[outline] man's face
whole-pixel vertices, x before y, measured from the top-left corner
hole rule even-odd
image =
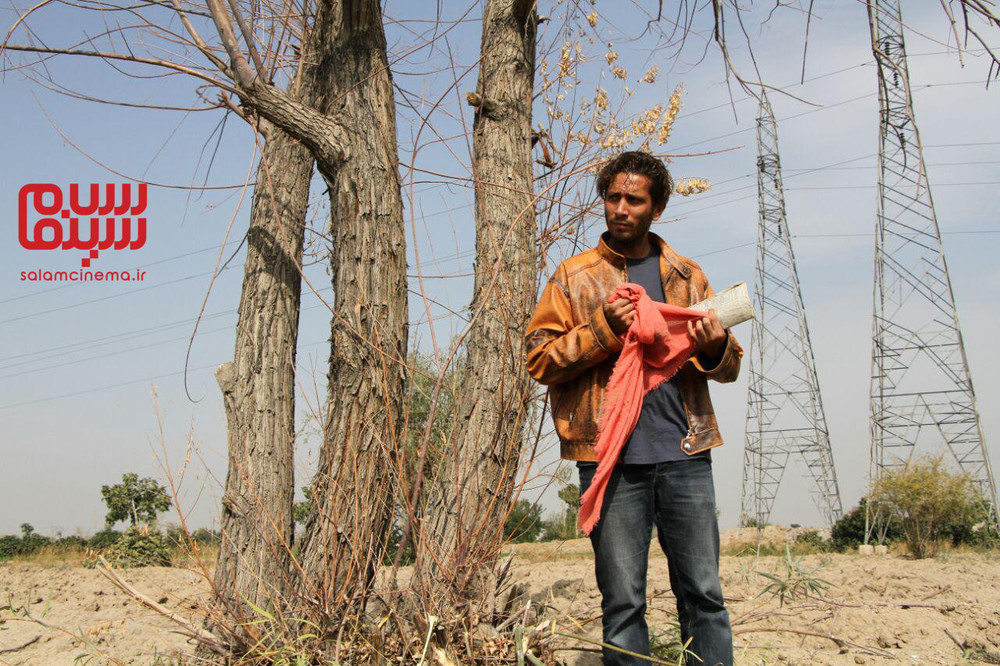
[[[646,236],[653,220],[657,219],[664,208],[655,209],[649,191],[650,179],[644,175],[629,173],[618,173],[608,187],[604,200],[605,217],[610,237],[620,245],[631,245],[642,241]]]

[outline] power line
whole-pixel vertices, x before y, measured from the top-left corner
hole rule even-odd
[[[77,348],[47,357],[37,358],[19,363],[11,364],[5,367],[9,368],[26,363],[32,363],[72,353],[96,346],[100,346],[131,337],[138,337],[169,329],[183,323],[194,323],[194,318],[160,326],[143,329],[130,333],[117,334],[84,343],[75,343],[45,350],[8,357],[1,360],[12,360],[29,356],[37,356],[48,351],[55,351],[73,348]],[[148,290],[210,275],[212,272],[205,272],[129,291],[67,305],[43,311],[20,316],[0,322],[0,324],[26,319],[47,314]],[[799,172],[787,177],[790,178],[828,170],[859,168],[863,169],[868,167],[842,167],[838,166],[875,156],[873,154],[820,167],[797,170]],[[868,95],[852,98],[834,104],[792,115],[783,120],[787,120],[834,108],[862,99],[873,95]],[[679,202],[672,207],[688,205],[716,196],[721,196],[749,188],[742,187],[715,193],[700,197],[696,200]],[[925,148],[963,147],[995,145],[1000,144],[999,142],[990,142],[962,143],[929,145]],[[173,257],[163,259],[148,265],[161,264],[195,254],[218,249],[218,246],[212,246]],[[424,264],[455,260],[473,254],[474,249],[420,263]],[[426,219],[468,208],[475,204],[467,204],[434,213],[420,219]],[[751,197],[741,197],[736,199],[720,202],[711,206],[699,208],[690,213],[698,212],[744,200]],[[867,188],[872,186],[827,186],[811,188],[805,187],[793,189],[856,189]],[[920,87],[924,89],[949,85],[966,85],[978,82],[947,82],[938,84],[929,84]],[[29,295],[20,296],[0,302],[7,302],[45,293],[74,285],[65,285]],[[872,63],[857,65],[814,77],[809,81],[867,65]],[[749,130],[740,130],[702,140],[698,143],[703,143],[734,135]],[[998,183],[992,181],[983,183],[968,183],[940,184],[939,186],[993,185]],[[713,254],[748,246],[744,244],[710,252],[705,254]],[[958,166],[969,164],[988,164],[996,162],[969,162],[967,163],[953,163],[948,166]],[[235,310],[228,310],[210,315],[206,315],[203,320],[211,317],[235,312]],[[738,181],[750,174],[726,180],[721,183]],[[705,109],[685,115],[693,115],[711,109]],[[242,242],[237,240],[226,244],[230,245]],[[146,345],[135,349],[144,348],[150,345]],[[426,278],[438,277],[430,275]]]
[[[9,409],[91,393],[182,375],[183,371],[169,373],[97,387],[0,406],[0,410]],[[184,337],[97,356],[33,370],[32,372],[47,370],[106,357],[181,340],[188,340],[188,335]],[[692,259],[701,259],[708,256],[754,246],[757,241],[751,241],[691,255]],[[867,237],[872,237],[874,233],[843,233],[839,234],[792,234],[793,238]],[[1000,234],[1000,229],[988,229],[986,230],[974,230],[942,232],[944,234]],[[218,362],[189,369],[189,373],[217,367]],[[451,311],[433,318],[439,320],[455,316],[462,316],[460,312]],[[325,344],[328,340],[303,345],[298,348],[303,350]],[[213,329],[204,333],[212,333],[230,329]],[[321,303],[303,309],[311,309],[322,306]],[[15,375],[0,376],[1,380]],[[234,310],[216,314],[225,314],[235,312]],[[178,323],[192,323],[193,319]],[[443,307],[439,302],[431,301]],[[32,362],[45,359],[36,359]]]
[[[211,275],[213,272],[205,272],[179,279],[135,289],[110,295],[29,314],[23,315],[5,320],[0,320],[0,325],[28,319],[93,303],[100,302],[169,285],[188,280]],[[782,119],[781,122],[802,117],[823,111],[833,109],[863,99],[875,96],[874,92],[844,100],[816,109],[812,109],[788,116]],[[747,128],[704,139],[673,149],[677,152],[684,149],[740,134],[748,131],[752,128]],[[469,203],[425,216],[420,219],[424,220],[472,207],[475,203]],[[925,84],[914,89],[925,89],[945,86],[978,84],[978,82],[943,82],[945,83]],[[726,192],[699,197],[701,201],[714,196],[718,196]],[[180,257],[174,257],[161,261],[170,261]],[[986,143],[974,144],[975,145],[990,145]],[[203,252],[209,250],[206,248],[197,252]],[[35,292],[38,294],[46,292]],[[681,203],[675,205],[685,205]]]
[[[26,406],[50,400],[56,400],[79,395],[86,393],[91,393],[181,375],[183,371],[169,373],[72,392],[23,402],[0,406],[0,410]],[[180,340],[187,340],[186,335],[185,337],[115,352],[38,369],[31,372],[53,369],[86,361],[99,359]],[[751,246],[755,243],[752,241],[693,255],[691,257],[697,259],[711,255]],[[453,311],[432,318],[436,320],[444,319],[454,316],[462,317],[461,313]],[[189,368],[189,373],[219,366],[218,363]],[[299,346],[300,351],[329,342],[324,340],[319,342]],[[230,329],[216,329],[207,332],[216,332]],[[0,379],[11,377],[16,375],[6,375]],[[441,304],[431,299],[435,304],[445,307]],[[322,306],[318,304],[307,309]],[[28,374],[24,372],[16,374]]]
[[[76,348],[83,348],[99,346],[110,344],[134,337],[148,335],[182,325],[193,324],[196,320],[192,318],[169,323],[159,326],[146,328],[126,333],[121,333],[92,340],[64,345],[57,347],[5,357],[0,362],[20,359],[29,356],[37,356],[51,351],[62,352],[46,356],[9,364],[0,369],[9,369],[21,365],[33,363],[69,354],[76,353],[81,350]],[[833,163],[830,165],[794,170],[799,172],[789,176],[786,180],[796,177],[827,170],[842,168],[837,166],[875,156],[872,154]],[[864,185],[866,186],[841,186],[807,187],[787,188],[791,190],[808,190],[813,189],[817,190],[854,189],[866,189],[874,186]],[[473,249],[433,260],[429,260],[423,263],[434,263],[457,259],[474,254]],[[689,202],[685,201],[674,205],[674,209],[678,206],[697,202],[713,196],[720,196],[746,189],[751,186],[720,192]],[[753,195],[749,195],[710,206],[701,208],[691,212],[699,212],[720,206],[738,202],[751,198]],[[999,184],[994,181],[979,183],[941,183],[937,185],[942,187],[953,186],[978,185],[988,185]],[[235,308],[203,316],[202,321],[222,315],[236,313]],[[980,164],[984,162],[963,162],[942,164],[933,166],[959,166],[969,164]],[[85,304],[89,302],[85,302],[35,314],[40,314]],[[933,147],[941,148],[964,144],[939,144]],[[705,256],[719,252],[724,252],[734,248],[726,248],[707,253]],[[748,176],[741,176],[720,182],[731,182]],[[211,275],[211,272],[199,274],[199,276]],[[320,290],[321,292],[330,291],[329,287]],[[117,295],[94,300],[105,300]],[[953,233],[978,233],[976,232],[949,232]],[[15,375],[5,375],[0,378],[10,377]],[[995,144],[1000,144],[1000,142],[991,142]],[[438,276],[424,276],[428,278]],[[302,309],[307,310],[314,306]],[[744,244],[736,247],[744,247]],[[146,348],[146,345],[138,348]],[[213,247],[208,249],[218,249]],[[68,349],[70,351],[62,351]]]
[[[787,189],[791,190],[805,191],[814,190],[845,190],[870,189],[879,187],[877,183],[867,185],[829,186],[799,187]],[[986,181],[984,182],[968,182],[946,183],[934,183],[933,188],[946,187],[976,186],[1000,184],[1000,181]]]

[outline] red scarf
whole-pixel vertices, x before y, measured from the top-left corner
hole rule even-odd
[[[596,450],[599,461],[592,483],[581,498],[578,523],[582,531],[589,535],[600,517],[601,508],[610,473],[618,460],[624,445],[636,426],[645,394],[671,378],[694,352],[694,343],[688,333],[687,324],[705,317],[706,313],[652,301],[640,285],[626,284],[617,288],[609,298],[608,303],[625,297],[635,304],[635,317],[624,337],[624,345],[607,386],[600,417]]]

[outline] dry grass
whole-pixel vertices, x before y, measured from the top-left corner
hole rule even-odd
[[[31,564],[45,568],[82,567],[95,560],[99,551],[89,548],[77,546],[48,545],[30,554],[14,556],[7,561]],[[198,566],[198,558],[210,567],[214,567],[219,548],[217,544],[206,545],[198,544],[197,556],[186,547],[176,546],[170,549],[171,567],[190,568]]]
[[[75,546],[69,546],[49,545],[29,554],[13,556],[9,561],[27,563],[46,568],[73,566],[84,566],[86,562],[94,558],[94,551],[85,547]]]

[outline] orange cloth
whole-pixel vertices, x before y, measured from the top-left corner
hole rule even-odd
[[[623,447],[636,426],[645,394],[671,378],[694,352],[694,343],[687,332],[687,323],[705,317],[706,313],[652,301],[640,285],[630,283],[618,287],[609,298],[608,303],[624,297],[635,304],[635,317],[624,337],[624,345],[607,386],[599,423],[596,450],[599,460],[591,485],[581,498],[577,524],[588,536],[599,519],[604,495],[612,469],[618,461]]]

